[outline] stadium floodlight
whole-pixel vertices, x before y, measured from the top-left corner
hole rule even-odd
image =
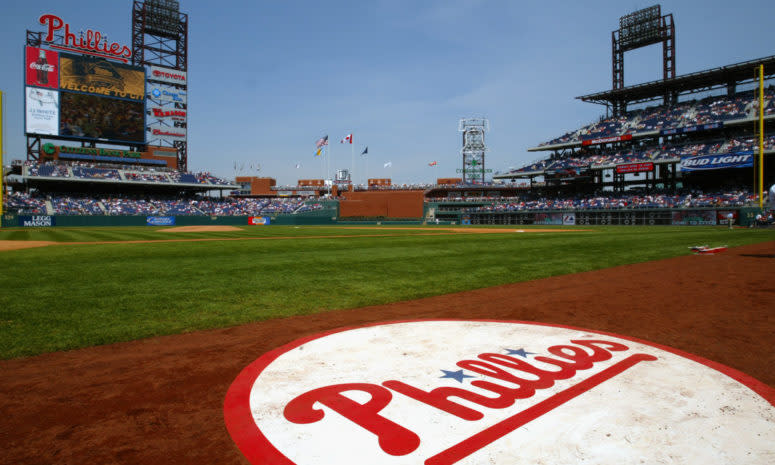
[[[173,35],[177,33],[179,29],[179,18],[180,14],[179,3],[177,0],[147,0],[144,2],[146,15],[146,22],[145,27],[148,32],[164,35],[168,34]]]
[[[619,31],[620,45],[623,51],[627,51],[652,44],[662,41],[661,30],[661,9],[660,5],[656,5],[631,13],[620,18],[620,27]]]
[[[672,14],[662,15],[660,5],[655,5],[620,17],[618,30],[612,31],[612,90],[624,89],[624,52],[662,42],[663,46],[663,80],[675,78],[676,69],[675,42],[675,27]],[[614,117],[623,114],[626,110],[626,103],[622,100],[612,101]],[[673,104],[676,97],[666,92],[664,97],[665,105]]]

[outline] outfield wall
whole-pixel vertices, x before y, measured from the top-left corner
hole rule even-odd
[[[342,198],[339,202],[340,207],[340,217],[345,218],[351,217],[358,218],[362,217],[371,218],[419,218],[423,217],[424,197],[424,192],[420,190],[408,191],[387,191],[370,191],[342,192]]]
[[[735,226],[751,226],[759,209],[750,207],[674,209],[647,209],[601,210],[553,211],[480,211],[464,212],[446,209],[433,206],[434,217],[446,222],[455,221],[461,224],[484,225],[620,225],[624,226],[631,225],[727,225],[727,215],[732,212]]]
[[[7,214],[3,215],[2,227],[113,227],[138,226],[199,226],[222,225],[236,226],[263,225],[315,225],[336,224],[335,212],[328,212],[328,215],[289,215],[237,216],[112,216],[90,215],[86,216],[66,215],[21,215]]]
[[[120,216],[32,215],[3,214],[2,227],[86,227],[93,226],[112,227],[135,226],[175,226],[228,225],[237,226],[260,225],[361,225],[418,224],[427,223],[471,225],[683,225],[726,225],[726,215],[731,211],[735,218],[734,225],[747,226],[752,225],[759,210],[752,207],[717,209],[592,210],[564,211],[473,212],[448,211],[438,210],[438,205],[428,204],[425,219],[355,219],[337,218],[335,210],[319,210],[301,215],[225,216],[176,216],[160,217],[138,216]]]

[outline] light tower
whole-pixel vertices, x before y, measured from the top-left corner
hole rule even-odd
[[[459,131],[463,133],[462,146],[461,152],[462,158],[462,178],[464,184],[477,183],[483,183],[487,171],[485,167],[485,153],[487,150],[485,143],[485,132],[489,130],[489,120],[481,118],[472,118],[459,120]]]
[[[612,91],[624,89],[624,56],[625,52],[661,42],[663,46],[663,81],[676,78],[676,70],[675,25],[672,14],[662,15],[660,5],[654,5],[621,17],[619,22],[620,28],[612,32]],[[613,102],[613,116],[618,116],[626,112],[626,101],[621,98]],[[677,95],[665,91],[664,100],[664,106],[676,103]]]
[[[148,135],[146,141],[154,145],[175,147],[177,151],[177,168],[182,171],[187,171],[187,86],[188,42],[188,15],[180,12],[178,0],[134,0],[132,12],[132,34],[133,64],[145,66],[148,71]]]

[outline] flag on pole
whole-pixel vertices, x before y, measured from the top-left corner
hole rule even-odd
[[[300,163],[296,163],[295,166],[296,169],[298,169],[302,167],[302,164]]]
[[[435,166],[437,165],[437,161],[433,161],[428,164],[430,166]]]
[[[328,135],[325,135],[325,136],[321,138],[316,141],[316,148],[320,149],[322,147],[326,145],[328,145]]]
[[[351,133],[347,135],[342,139],[341,139],[340,143],[347,143],[352,144],[353,142],[353,134]]]
[[[384,168],[392,167],[392,163],[393,162],[389,161],[384,164]]]
[[[366,146],[362,153],[361,154],[361,155],[365,155],[368,154],[368,146]]]
[[[320,155],[324,154],[324,146],[320,146],[316,151],[315,156],[322,156]]]

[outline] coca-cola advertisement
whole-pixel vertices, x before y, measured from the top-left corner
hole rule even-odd
[[[59,89],[59,58],[57,52],[35,47],[26,47],[26,84],[32,86]]]

